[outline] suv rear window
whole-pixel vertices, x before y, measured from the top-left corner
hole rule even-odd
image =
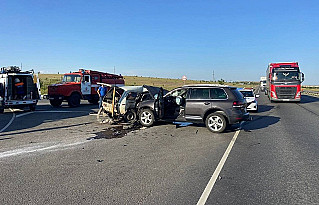
[[[232,93],[233,93],[238,100],[242,100],[244,97],[243,96],[240,92],[240,91],[237,90],[237,88],[231,88]]]

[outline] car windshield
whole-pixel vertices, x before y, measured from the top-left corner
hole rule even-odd
[[[64,75],[63,80],[63,82],[80,82],[81,80],[81,75]]]
[[[245,97],[254,97],[254,95],[252,91],[240,91],[243,95]]]
[[[294,81],[299,80],[299,72],[297,71],[278,71],[274,73],[274,77],[273,80],[278,81]]]

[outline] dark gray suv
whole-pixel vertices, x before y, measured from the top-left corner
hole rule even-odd
[[[246,121],[250,119],[249,114],[246,109],[247,104],[241,93],[237,89],[236,87],[208,84],[198,84],[194,85],[186,85],[182,87],[174,89],[165,95],[161,93],[155,96],[155,99],[142,101],[137,105],[139,121],[144,126],[152,126],[155,122],[159,120],[184,122],[201,123],[205,123],[207,128],[213,132],[219,133],[224,131],[227,125],[235,124],[242,121]]]

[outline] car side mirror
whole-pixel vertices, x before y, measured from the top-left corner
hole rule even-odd
[[[256,94],[255,97],[258,98],[261,96],[258,94]]]

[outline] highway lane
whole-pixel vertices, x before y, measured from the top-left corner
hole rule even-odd
[[[205,127],[197,126],[180,127],[170,124],[164,124],[141,130],[137,130],[121,138],[92,140],[88,141],[86,137],[106,128],[94,122],[94,117],[86,114],[92,109],[89,105],[81,107],[78,111],[86,111],[85,115],[70,113],[66,116],[53,114],[49,119],[41,113],[28,114],[14,121],[20,126],[17,130],[12,129],[2,133],[14,139],[1,141],[0,150],[5,150],[34,145],[31,141],[41,144],[48,142],[50,146],[56,142],[70,143],[81,142],[85,143],[57,147],[51,149],[0,158],[1,168],[0,204],[42,204],[46,203],[59,204],[196,204],[215,169],[234,135],[235,129],[222,134],[212,134]],[[241,131],[208,199],[207,204],[318,204],[318,140],[318,120],[316,116],[318,100],[306,97],[301,104],[287,103],[271,103],[262,95],[260,99],[261,113],[253,113],[254,121],[247,123]],[[40,110],[52,109],[45,103]],[[76,125],[84,122],[93,124],[77,126]],[[56,126],[62,129],[50,129]],[[21,124],[28,121],[28,126]]]
[[[216,167],[225,150],[233,136],[234,130],[221,134],[213,134],[202,126],[192,126],[176,128],[173,124],[164,124],[145,129],[135,131],[121,138],[112,139],[86,140],[91,134],[102,130],[107,125],[101,125],[95,122],[94,117],[86,115],[74,117],[74,112],[64,116],[60,113],[47,116],[42,113],[36,112],[31,114],[24,115],[14,121],[13,125],[0,137],[11,137],[11,140],[3,141],[0,147],[1,179],[2,185],[0,189],[0,204],[22,204],[26,203],[37,204],[51,203],[56,204],[170,204],[195,204],[207,182],[205,176],[210,176],[212,168]],[[92,123],[85,127],[85,125],[75,126],[83,122]],[[38,110],[53,109],[39,106]],[[62,143],[69,146],[54,147]],[[79,109],[85,109],[85,105]]]
[[[247,123],[244,127],[245,131],[240,134],[230,156],[227,161],[220,175],[221,179],[216,184],[207,202],[209,204],[319,204],[319,125],[318,127],[319,119],[318,115],[319,111],[319,98],[304,96],[301,103],[270,103],[263,94],[259,101],[269,110],[256,114],[254,121]],[[272,119],[278,118],[279,121],[269,126],[260,129],[258,128]]]

